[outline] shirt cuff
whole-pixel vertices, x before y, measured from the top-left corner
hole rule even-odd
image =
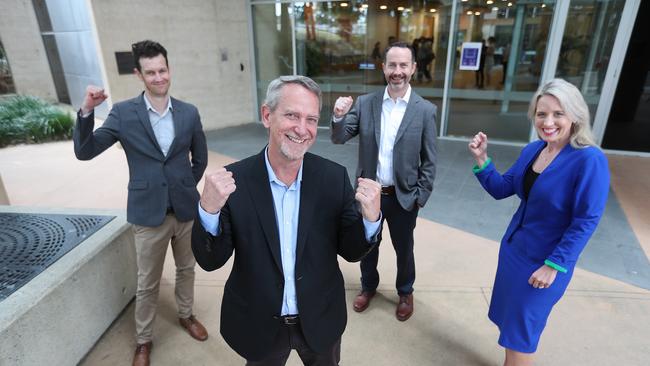
[[[199,216],[200,222],[206,232],[210,233],[211,235],[216,236],[219,234],[219,225],[220,211],[214,214],[209,213],[203,209],[199,202],[198,204]]]
[[[491,158],[488,157],[481,167],[480,167],[477,165],[475,165],[472,169],[474,174],[476,174],[482,172],[491,162]]]
[[[364,226],[366,239],[369,242],[373,242],[376,237],[379,231],[381,222],[382,222],[382,215],[380,211],[380,216],[378,220],[374,222],[369,221],[364,218],[363,219]]]
[[[78,112],[79,116],[83,119],[85,119],[92,115],[94,111],[95,110],[92,110],[89,112],[85,114],[82,114],[82,112],[81,107]]]
[[[545,266],[546,264],[547,266],[557,270],[558,271],[563,273],[567,273],[567,269],[547,259],[544,262]]]
[[[337,123],[343,120],[344,116],[342,117],[337,117],[334,115],[332,115],[332,121],[333,123]]]

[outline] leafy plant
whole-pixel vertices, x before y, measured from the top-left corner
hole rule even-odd
[[[0,99],[0,147],[20,143],[38,143],[48,141],[67,139],[71,137],[74,121],[72,115],[60,108],[50,104],[36,97],[18,95]]]

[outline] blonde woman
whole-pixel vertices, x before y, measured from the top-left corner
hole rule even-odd
[[[497,271],[488,316],[499,327],[500,333],[498,343],[505,348],[505,366],[530,365],[551,309],[564,294],[579,256],[595,229],[603,213],[609,190],[609,173],[607,158],[595,144],[591,135],[588,108],[578,88],[561,79],[554,79],[541,86],[531,100],[528,113],[540,139],[525,146],[516,162],[503,175],[497,171],[487,153],[488,137],[480,131],[469,143],[469,149],[476,161],[474,173],[485,190],[497,200],[516,195],[522,200],[501,241]]]

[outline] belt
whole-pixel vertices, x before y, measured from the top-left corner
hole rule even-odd
[[[173,207],[167,207],[166,211],[166,215],[173,215],[175,213]]]
[[[384,195],[395,195],[395,186],[382,186],[381,189],[381,194]]]
[[[280,317],[279,316],[280,321],[285,325],[297,325],[299,322],[299,315],[285,315]]]

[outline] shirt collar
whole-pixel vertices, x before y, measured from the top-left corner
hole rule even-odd
[[[409,85],[405,94],[402,98],[397,97],[397,101],[402,100],[407,104],[408,104],[411,94],[411,86]],[[384,93],[382,101],[384,101],[387,99],[391,99],[391,98],[388,92],[388,87],[386,87]]]
[[[270,182],[274,182],[279,185],[284,186],[286,186],[286,184],[278,179],[271,166],[268,156],[268,144],[264,151],[265,162],[269,179]],[[302,176],[304,159],[302,163],[301,161],[301,165],[298,173],[297,178],[292,185],[302,181]]]
[[[152,111],[157,113],[157,112],[148,99],[146,93],[143,93],[143,95],[146,107],[148,111]],[[167,107],[165,110],[165,112],[169,110],[172,111],[173,111],[172,105],[171,102],[171,97],[168,97],[168,102]]]

